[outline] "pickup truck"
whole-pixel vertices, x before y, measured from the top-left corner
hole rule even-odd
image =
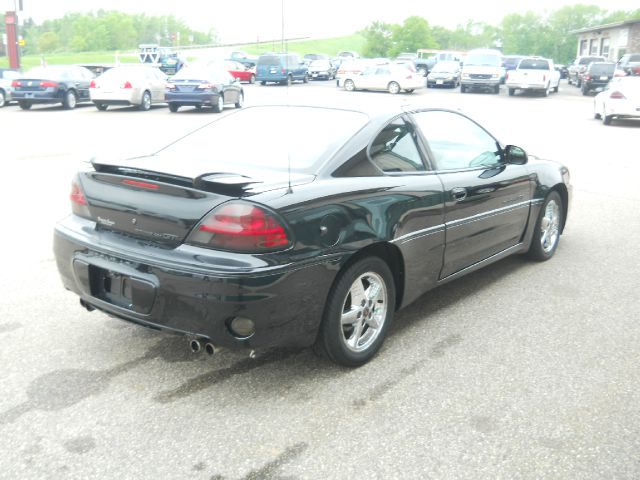
[[[505,83],[508,90],[508,95],[513,96],[517,90],[526,90],[536,92],[541,92],[547,97],[551,91],[558,92],[560,77],[560,73],[556,71],[552,60],[535,57],[524,57],[519,63],[516,69],[508,71]]]
[[[617,68],[624,71],[628,75],[640,75],[640,53],[635,53],[633,54],[626,54],[621,57],[617,64]]]

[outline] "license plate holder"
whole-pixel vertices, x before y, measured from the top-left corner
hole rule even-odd
[[[88,271],[90,291],[91,295],[101,300],[113,305],[140,313],[145,314],[150,312],[154,302],[156,287],[151,283],[145,280],[132,276],[93,265],[88,265]]]
[[[438,79],[437,81],[436,79],[436,84],[439,85],[443,85],[444,81],[440,79]]]

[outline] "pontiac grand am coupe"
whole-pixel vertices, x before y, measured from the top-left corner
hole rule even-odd
[[[150,155],[126,159],[96,158],[72,180],[71,199],[72,213],[55,227],[54,246],[58,269],[65,287],[79,296],[82,305],[137,324],[187,336],[192,349],[213,353],[216,346],[257,348],[313,346],[339,364],[356,367],[370,360],[380,348],[396,310],[409,304],[431,289],[512,254],[525,253],[537,261],[553,257],[566,221],[571,195],[568,169],[558,163],[529,157],[522,148],[501,144],[480,125],[456,111],[391,107],[379,112],[308,106],[264,106],[239,109],[202,127]],[[241,149],[236,148],[249,131],[251,140]],[[317,142],[317,131],[322,131],[324,142]]]

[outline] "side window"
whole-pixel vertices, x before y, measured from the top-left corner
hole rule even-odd
[[[414,139],[413,127],[405,122],[401,119],[398,119],[389,124],[380,132],[371,145],[370,150],[370,157],[373,163],[384,172],[409,172],[424,171],[425,167],[420,155]]]
[[[500,148],[496,140],[483,129],[471,120],[461,115],[452,112],[440,111],[427,111],[414,114],[415,120],[423,134],[434,156],[435,163],[438,170],[449,170],[479,167],[492,167],[501,163]]]

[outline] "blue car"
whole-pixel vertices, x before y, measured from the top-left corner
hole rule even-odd
[[[284,84],[291,84],[296,81],[308,82],[308,69],[304,62],[295,54],[270,53],[261,55],[258,59],[256,70],[256,80],[264,85],[268,82]]]

